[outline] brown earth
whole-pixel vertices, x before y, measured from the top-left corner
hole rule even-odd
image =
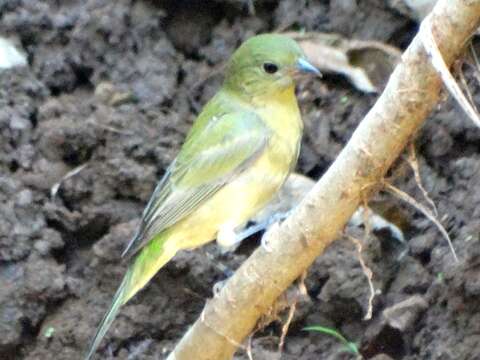
[[[80,359],[126,267],[118,257],[130,237],[155,184],[176,153],[198,109],[216,91],[222,78],[216,74],[235,47],[252,34],[280,29],[334,32],[350,37],[379,40],[404,49],[415,33],[417,25],[379,0],[291,1],[255,0],[255,14],[250,14],[245,0],[151,1],[101,0],[36,1],[0,0],[0,35],[16,36],[28,55],[29,67],[0,72],[0,359]],[[358,342],[363,357],[381,359],[480,359],[480,132],[451,101],[444,101],[418,135],[417,150],[424,183],[452,237],[460,261],[456,264],[445,242],[433,225],[419,214],[384,195],[380,197],[406,213],[408,246],[403,248],[383,234],[371,235],[363,255],[374,273],[374,286],[382,292],[375,297],[372,321],[364,321],[369,289],[350,240],[337,240],[313,266],[306,281],[309,299],[300,304],[287,338],[282,359],[353,359],[334,338],[301,330],[309,324],[334,327],[352,341]],[[225,277],[216,262],[236,268],[252,249],[244,245],[236,253],[220,257],[212,245],[195,251],[180,254],[159,273],[151,284],[124,308],[99,350],[100,359],[163,359],[199,314],[215,283]],[[304,82],[299,90],[306,128],[298,171],[317,179],[335,158],[362,117],[374,103],[376,96],[361,94],[339,76],[327,76],[321,81]],[[275,322],[256,334],[253,340],[253,359],[276,359],[281,323]],[[402,189],[422,199],[409,171],[396,182]],[[50,190],[68,171],[84,165],[79,173],[65,180],[54,198]],[[472,75],[467,72],[474,98],[479,101],[480,90]],[[240,350],[235,359],[248,358]]]

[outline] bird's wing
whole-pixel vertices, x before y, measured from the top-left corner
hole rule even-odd
[[[122,256],[130,257],[136,253],[151,240],[154,236],[187,216],[258,158],[265,148],[268,141],[270,131],[259,116],[252,112],[244,111],[225,114],[217,117],[212,117],[206,126],[188,137],[179,154],[170,166],[162,179],[157,186],[143,214],[140,226],[136,234],[125,250]]]

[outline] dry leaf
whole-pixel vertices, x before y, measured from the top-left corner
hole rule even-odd
[[[350,40],[336,34],[314,33],[301,33],[291,32],[286,34],[297,40],[305,52],[309,61],[325,73],[334,73],[343,75],[348,78],[355,87],[360,90],[367,93],[378,92],[383,87],[394,68],[400,59],[401,53],[398,49],[380,42],[372,41]]]

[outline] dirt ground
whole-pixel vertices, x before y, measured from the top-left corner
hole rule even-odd
[[[248,11],[248,0],[155,1],[107,0],[30,1],[0,0],[0,35],[15,36],[28,56],[29,67],[0,72],[0,359],[80,359],[108,305],[126,267],[119,256],[133,232],[154,185],[174,157],[199,108],[217,90],[222,77],[214,75],[237,46],[252,34],[280,29],[333,32],[360,39],[375,39],[404,49],[415,34],[417,25],[380,0],[285,1],[255,0],[255,15]],[[377,196],[402,216],[408,244],[402,247],[384,234],[370,235],[363,256],[373,271],[374,284],[379,293],[375,296],[372,320],[365,321],[369,291],[352,243],[346,239],[337,240],[313,265],[306,281],[309,298],[299,303],[281,358],[277,350],[282,324],[278,321],[257,332],[252,341],[253,359],[354,359],[335,338],[301,330],[308,325],[332,326],[357,345],[365,359],[480,359],[480,132],[447,97],[420,132],[416,143],[423,184],[438,207],[439,216],[450,233],[460,261],[456,263],[443,237],[424,216],[386,195]],[[215,283],[225,277],[215,264],[219,261],[235,269],[254,247],[244,246],[231,255],[219,256],[213,246],[177,255],[134,300],[125,306],[102,344],[99,359],[163,359],[199,314]],[[330,76],[305,82],[298,91],[306,128],[298,171],[316,179],[326,170],[377,97],[360,93],[340,76]],[[422,199],[411,172],[407,171],[395,183],[417,199]],[[80,172],[63,181],[55,197],[50,189],[73,168]],[[474,98],[480,101],[480,90],[472,75],[466,71]],[[239,351],[234,359],[248,359],[244,351]]]

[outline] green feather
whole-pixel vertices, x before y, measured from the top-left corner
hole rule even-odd
[[[135,254],[148,243],[153,237],[190,214],[250,165],[264,150],[271,132],[261,118],[252,112],[236,110],[223,115],[213,116],[203,123],[204,116],[208,116],[209,104],[206,109],[206,115],[201,114],[197,122],[202,127],[194,126],[190,135],[185,142],[180,152],[155,190],[144,212],[141,225],[136,235],[128,245],[122,256],[130,257]],[[211,102],[216,103],[216,98]]]

